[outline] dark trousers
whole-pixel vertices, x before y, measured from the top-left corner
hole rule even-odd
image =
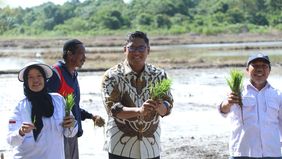
[[[65,153],[65,159],[79,159],[78,143],[77,136],[74,137],[70,138],[68,138],[64,137],[64,141]]]
[[[109,159],[134,159],[132,158],[119,156],[109,153]],[[160,159],[160,156],[153,158],[149,158],[152,159]]]

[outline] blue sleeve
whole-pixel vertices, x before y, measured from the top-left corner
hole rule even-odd
[[[48,80],[47,81],[47,88],[49,92],[58,92],[60,85],[60,80],[56,72],[53,70],[53,74],[51,78]]]
[[[85,121],[83,120],[87,119],[92,119],[93,117],[93,115],[85,110],[84,109],[80,109],[81,111],[81,120]]]

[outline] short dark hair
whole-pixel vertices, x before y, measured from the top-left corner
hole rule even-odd
[[[69,51],[73,53],[71,54],[74,54],[77,47],[77,45],[82,44],[83,44],[82,42],[76,39],[73,39],[69,40],[64,43],[63,50],[63,59],[66,60],[67,56],[67,52]]]
[[[125,45],[129,44],[128,43],[133,41],[134,39],[139,38],[143,39],[148,46],[149,46],[149,40],[146,34],[146,33],[139,31],[134,31],[136,32],[129,33],[127,37]]]

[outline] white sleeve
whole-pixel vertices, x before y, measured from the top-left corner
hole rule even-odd
[[[279,98],[280,96],[279,100],[280,99],[279,107],[279,111],[278,115],[279,125],[280,138],[281,148],[282,146],[282,95],[280,94]]]
[[[75,122],[73,127],[69,128],[64,128],[64,136],[68,138],[73,137],[77,134],[78,130],[78,125],[76,120],[73,122]]]
[[[217,105],[217,108],[218,112],[222,115],[220,116],[227,117],[228,113],[224,113],[221,111],[221,107],[222,101],[221,103]]]
[[[17,146],[21,144],[22,144],[23,140],[24,140],[24,136],[22,136],[19,134],[19,130],[22,124],[21,116],[20,103],[19,103],[12,113],[12,114],[9,119],[9,124],[8,128],[7,141],[11,146]]]

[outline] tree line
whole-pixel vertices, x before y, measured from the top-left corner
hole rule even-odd
[[[6,7],[0,9],[0,36],[69,36],[78,35],[84,36],[107,35],[119,34],[131,30],[142,30],[154,34],[177,34],[190,33],[211,35],[225,33],[263,32],[282,31],[282,0],[185,0],[131,0],[128,4],[121,0],[86,0],[82,2],[78,0],[71,0],[61,5],[56,5],[50,2],[31,8],[12,8]]]

